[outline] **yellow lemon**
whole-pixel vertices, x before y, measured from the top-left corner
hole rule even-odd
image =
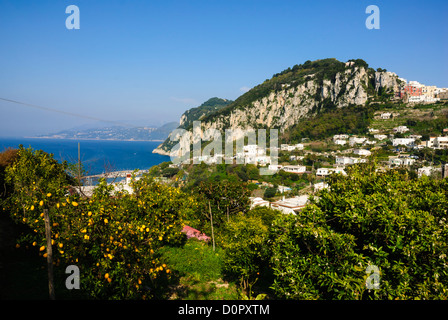
[[[47,197],[51,197],[52,194],[51,193],[47,193]]]
[[[31,212],[32,211],[34,210],[34,206],[33,204],[30,208]]]
[[[78,207],[78,203],[76,202],[72,202],[72,205],[76,207],[77,205]]]
[[[41,251],[45,250],[45,246],[41,246],[39,250]]]
[[[42,199],[39,203],[40,206],[43,206],[44,203]]]
[[[109,278],[109,274],[107,272],[105,275],[106,280],[107,279]]]

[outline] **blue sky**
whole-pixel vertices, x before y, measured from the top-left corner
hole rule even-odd
[[[214,96],[233,100],[249,88],[262,82],[276,73],[305,61],[332,57],[342,61],[354,58],[364,59],[373,68],[385,68],[409,80],[416,80],[429,85],[448,87],[447,1],[341,1],[209,0],[205,1],[95,0],[46,1],[0,0],[0,97],[95,118],[137,124],[159,125],[171,121],[177,121],[183,112]],[[19,136],[53,132],[85,124],[95,124],[94,120],[24,106],[0,101],[0,136]],[[380,8],[380,30],[369,30],[365,27],[366,7],[372,3]],[[71,4],[78,5],[80,12],[80,30],[69,30],[65,27],[66,7]]]

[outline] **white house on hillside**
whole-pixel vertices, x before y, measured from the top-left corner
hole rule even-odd
[[[303,196],[298,196],[291,198],[286,199],[284,198],[275,202],[271,203],[271,208],[279,210],[284,213],[287,214],[294,214],[304,208],[308,202],[308,195],[301,195]]]
[[[397,146],[401,145],[406,146],[413,146],[415,142],[415,139],[413,138],[394,138],[392,141],[393,146]]]
[[[293,173],[305,173],[306,169],[306,166],[288,165],[280,169],[283,170],[286,172]]]
[[[372,153],[368,150],[364,149],[356,149],[352,152],[354,152],[354,154],[362,156],[370,156],[371,154]]]

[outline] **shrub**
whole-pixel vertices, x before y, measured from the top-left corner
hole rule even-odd
[[[273,255],[271,261],[275,277],[273,288],[280,297],[291,298],[322,299],[448,299],[447,242],[448,180],[432,180],[426,177],[419,179],[412,176],[405,170],[391,170],[384,173],[377,172],[374,164],[363,164],[347,167],[347,176],[331,175],[327,180],[331,189],[321,191],[313,203],[295,216],[281,217],[275,221],[271,233]],[[380,288],[376,290],[366,290],[365,281],[367,277],[366,271],[367,265],[374,265],[378,267],[380,275]]]

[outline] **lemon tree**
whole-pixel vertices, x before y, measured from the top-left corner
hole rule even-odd
[[[85,295],[92,298],[109,299],[129,299],[152,298],[160,280],[170,276],[171,271],[168,266],[158,260],[158,250],[161,246],[181,244],[185,236],[181,231],[183,227],[183,217],[198,209],[198,204],[193,197],[182,193],[179,189],[157,183],[149,178],[144,178],[133,183],[134,193],[116,192],[103,180],[95,190],[91,198],[82,198],[76,193],[68,193],[72,179],[66,173],[66,166],[55,161],[52,156],[43,152],[20,148],[17,161],[7,168],[7,179],[14,187],[14,192],[8,200],[8,209],[15,220],[30,227],[31,232],[24,236],[22,241],[30,244],[45,258],[46,246],[43,210],[48,208],[51,221],[54,263],[64,271],[66,266],[74,264],[80,268],[80,286]]]

